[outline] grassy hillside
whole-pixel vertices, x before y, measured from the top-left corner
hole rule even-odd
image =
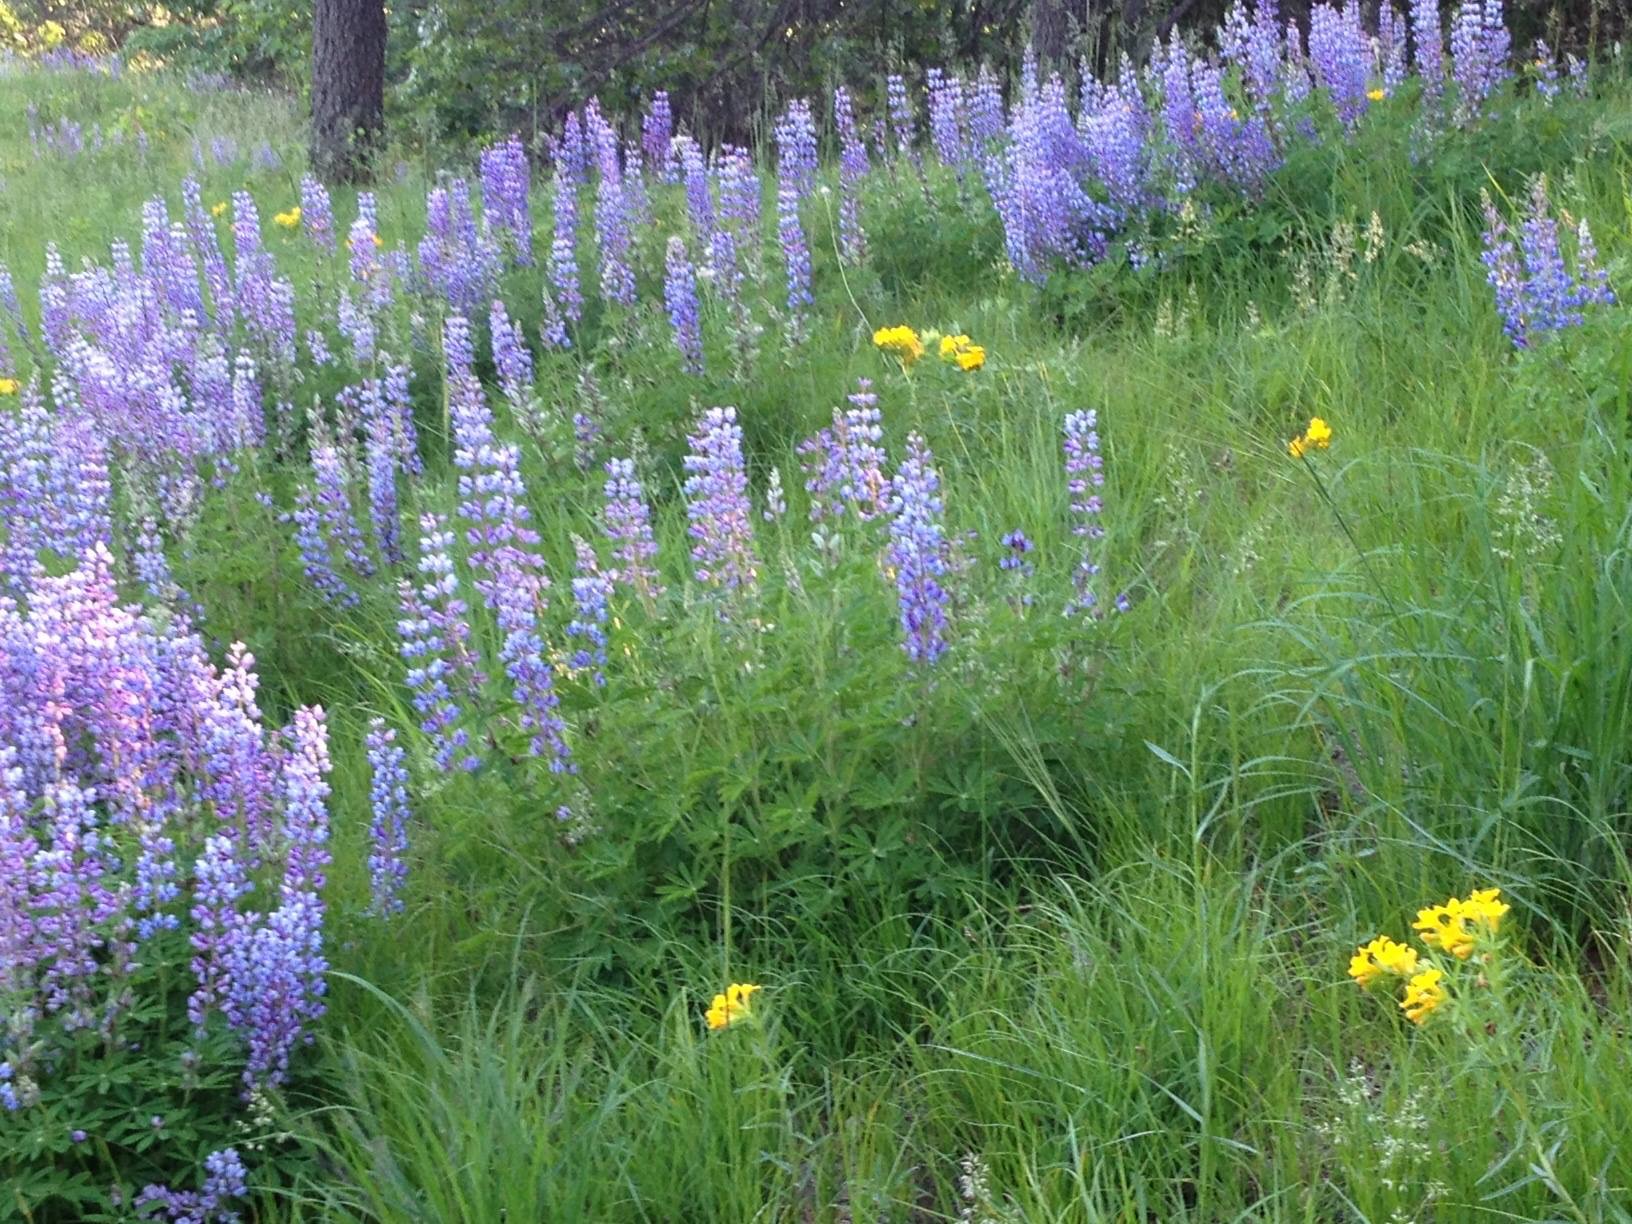
[[[300,118],[284,98],[0,65],[0,249],[36,338],[48,242],[70,270],[140,236],[142,203],[157,195],[180,218],[182,178],[195,174],[206,209],[248,191],[304,333],[318,328],[338,359],[262,369],[268,442],[212,470],[185,524],[159,515],[175,585],[166,604],[132,562],[160,481],[115,480],[112,544],[124,593],[170,618],[193,606],[211,654],[247,644],[270,726],[315,703],[326,709],[332,774],[327,1010],[281,1092],[165,1140],[192,1159],[233,1142],[250,1168],[254,1220],[1626,1220],[1632,1195],[1632,893],[1632,648],[1625,635],[1632,584],[1632,313],[1610,305],[1520,351],[1506,337],[1482,258],[1481,190],[1519,223],[1537,173],[1568,220],[1588,218],[1612,286],[1632,295],[1632,90],[1609,64],[1584,98],[1507,94],[1480,123],[1429,129],[1410,89],[1378,102],[1349,138],[1293,145],[1257,199],[1187,205],[1103,262],[1027,284],[1005,263],[1004,229],[982,190],[928,158],[874,171],[861,195],[868,258],[840,260],[838,170],[827,162],[802,215],[814,264],[814,306],[789,325],[769,180],[748,289],[750,333],[703,279],[703,374],[688,373],[664,312],[666,238],[687,226],[683,186],[655,183],[633,243],[637,306],[601,301],[592,246],[581,255],[587,307],[568,351],[539,345],[552,209],[535,171],[534,266],[506,260],[498,291],[535,351],[532,390],[507,396],[477,317],[478,367],[500,442],[513,444],[550,586],[536,613],[577,772],[530,753],[505,683],[506,626],[471,594],[471,642],[491,681],[464,711],[481,770],[439,768],[399,657],[399,578],[413,579],[421,514],[460,515],[459,392],[444,377],[445,300],[402,291],[380,323],[380,347],[407,364],[424,473],[400,480],[405,560],[342,573],[355,604],[324,599],[289,522],[316,448],[338,431],[359,515],[368,502],[341,392],[389,363],[358,363],[334,321],[348,260],[272,219],[301,200]],[[932,455],[944,509],[947,653],[929,666],[902,649],[900,518],[812,517],[800,448],[865,381],[878,402],[891,476],[916,436]],[[105,1097],[52,1099],[0,1144],[22,1219],[121,1218],[115,1208],[51,1204],[50,1186],[198,1177],[83,1125]],[[755,582],[724,594],[693,578],[683,480],[702,411],[736,407],[751,495]],[[603,662],[575,658],[575,536],[612,561],[601,522],[606,459],[631,456],[652,505],[663,596],[613,589]],[[371,912],[369,718],[393,727],[412,775],[404,910]],[[474,152],[388,155],[377,191],[381,252],[417,245],[440,169],[474,176]],[[1363,992],[1347,973],[1356,948],[1385,933],[1440,961],[1448,997],[1414,1025],[1382,982]],[[1102,536],[1076,536],[1061,429],[1083,410],[1094,411],[1103,457]],[[1418,910],[1493,886],[1512,911],[1468,920],[1474,955],[1412,940]],[[897,324],[980,344],[982,367],[894,359],[872,336]],[[116,1099],[136,1117],[188,1110],[160,1071],[138,1071]],[[709,1032],[703,1011],[728,982],[757,983],[749,1018]],[[17,383],[62,363],[12,337]],[[1067,617],[1086,549],[1095,606]],[[1331,427],[1330,445],[1288,453],[1315,417]],[[342,244],[358,201],[333,197]]]

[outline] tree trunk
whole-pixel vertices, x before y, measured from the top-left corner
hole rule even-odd
[[[1031,0],[1031,42],[1041,67],[1062,67],[1066,52],[1068,36],[1067,0]]]
[[[384,75],[387,28],[383,0],[316,0],[313,29],[312,99],[312,161],[319,174],[328,179],[355,180],[367,175],[369,156],[378,141],[383,125]]]

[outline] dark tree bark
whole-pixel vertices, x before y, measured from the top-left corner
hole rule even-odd
[[[367,175],[369,156],[378,141],[383,127],[384,77],[387,27],[383,0],[316,0],[313,30],[312,101],[312,161],[319,174],[328,179],[355,180]]]
[[[1066,0],[1031,0],[1031,42],[1040,64],[1046,66],[1063,66],[1069,32]]]

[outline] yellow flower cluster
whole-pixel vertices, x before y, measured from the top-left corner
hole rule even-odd
[[[276,224],[286,229],[295,229],[300,223],[302,214],[300,207],[297,205],[292,207],[287,211],[275,214],[273,219]]]
[[[1496,935],[1502,917],[1510,911],[1510,906],[1499,900],[1499,889],[1474,890],[1466,900],[1453,897],[1444,904],[1421,909],[1413,926],[1424,945],[1437,948],[1464,961],[1470,956],[1480,935]]]
[[[1329,446],[1334,432],[1323,418],[1315,417],[1310,420],[1308,428],[1301,436],[1290,441],[1288,445],[1289,454],[1294,458],[1300,458],[1313,449],[1326,450]]]
[[[15,395],[20,391],[21,385],[18,380],[10,378],[0,378],[0,396],[10,396]]]
[[[1418,960],[1415,950],[1406,945],[1398,943],[1385,936],[1379,936],[1356,951],[1350,962],[1349,973],[1363,988],[1368,987],[1382,974],[1404,977],[1416,972]]]
[[[1418,1025],[1449,1000],[1443,969],[1433,965],[1421,966],[1417,951],[1382,935],[1357,949],[1350,961],[1348,972],[1360,987],[1368,988],[1381,977],[1406,980],[1399,1006],[1409,1020]],[[1466,961],[1476,949],[1494,944],[1502,918],[1511,907],[1500,899],[1499,888],[1474,890],[1467,899],[1451,898],[1445,903],[1420,910],[1413,928],[1424,946]]]
[[[1375,88],[1367,92],[1368,99],[1373,102],[1381,102],[1388,96],[1386,90],[1382,88]]]
[[[229,206],[228,201],[219,201],[210,207],[211,216],[219,218],[226,212]]]
[[[917,332],[909,326],[902,325],[875,330],[873,340],[876,347],[897,357],[904,368],[909,368],[924,355],[924,346]]]
[[[1443,973],[1440,969],[1428,969],[1411,977],[1399,1005],[1407,1018],[1420,1026],[1429,1015],[1449,998],[1442,983]]]
[[[750,997],[762,988],[756,984],[731,983],[724,993],[715,995],[706,1014],[708,1028],[715,1031],[726,1028],[735,1022],[751,1014]]]
[[[940,341],[939,350],[941,359],[952,363],[965,372],[971,372],[982,368],[985,361],[985,352],[982,346],[974,344],[968,336],[960,334],[955,336],[943,336]]]

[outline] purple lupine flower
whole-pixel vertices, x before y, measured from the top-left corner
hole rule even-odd
[[[336,320],[339,331],[351,340],[354,362],[358,367],[366,367],[372,364],[376,356],[377,333],[373,317],[365,306],[359,307],[354,301],[349,290],[342,288],[338,299]]]
[[[1444,87],[1444,52],[1439,0],[1410,0],[1410,20],[1413,66],[1422,82],[1424,101],[1430,102],[1440,98]]]
[[[665,268],[664,299],[675,345],[682,357],[682,366],[686,373],[700,375],[705,372],[700,313],[695,272],[688,257],[683,239],[672,235],[668,241]]]
[[[196,179],[190,176],[182,182],[183,203],[187,229],[202,264],[205,282],[210,296],[211,319],[217,332],[224,334],[231,328],[235,313],[231,278],[215,222],[203,205],[200,185]]]
[[[324,869],[329,865],[327,801],[331,792],[326,778],[330,770],[326,721],[320,705],[297,708],[289,735],[288,750],[281,759],[284,807],[283,836],[287,854],[280,895],[286,903],[306,895],[317,896],[325,885]]]
[[[394,432],[395,421],[382,405],[376,404],[367,419],[365,444],[368,475],[368,500],[372,532],[380,555],[388,566],[399,566],[405,561],[400,537],[397,487],[398,445]]]
[[[840,246],[844,257],[852,263],[860,263],[865,257],[865,237],[860,216],[860,188],[869,170],[867,149],[857,127],[849,92],[841,85],[834,90],[834,119],[840,140],[840,201],[839,212]]]
[[[1369,41],[1360,23],[1360,6],[1357,0],[1350,0],[1341,10],[1328,3],[1318,3],[1310,10],[1309,55],[1318,83],[1327,90],[1344,126],[1352,128],[1368,108],[1367,87],[1369,71]]]
[[[310,239],[324,251],[333,254],[338,250],[331,199],[325,185],[308,173],[302,177],[300,188],[300,218],[303,230]]]
[[[238,1224],[241,1218],[238,1212],[230,1210],[227,1205],[231,1200],[248,1197],[247,1174],[236,1149],[228,1148],[210,1153],[204,1160],[206,1176],[202,1191],[175,1191],[166,1186],[151,1184],[145,1187],[136,1199],[137,1212],[144,1219],[153,1218],[154,1211],[161,1212],[170,1224]]]
[[[752,233],[758,228],[761,214],[761,184],[750,154],[746,149],[731,145],[723,145],[719,152],[718,170],[719,180],[719,215],[722,223],[732,225],[742,234]]]
[[[1566,53],[1565,59],[1566,73],[1572,92],[1576,97],[1586,98],[1588,89],[1588,64],[1572,53]]]
[[[248,1047],[243,1078],[245,1095],[285,1080],[294,1046],[312,1040],[311,1025],[323,1015],[328,963],[322,949],[324,867],[328,866],[328,757],[326,728],[321,707],[301,707],[296,712],[282,764],[283,819],[282,838],[286,856],[277,909],[261,917],[248,920],[232,940],[225,974],[227,989],[225,1008],[230,1023],[245,1036]]]
[[[378,231],[377,206],[373,192],[360,192],[358,198],[358,214],[349,231],[347,241],[350,271],[353,282],[363,290],[365,303],[371,311],[381,310],[390,302],[392,289],[389,264],[380,256],[381,239]]]
[[[549,280],[562,313],[568,321],[575,323],[581,319],[583,306],[576,247],[577,207],[577,189],[563,165],[557,162],[553,183],[553,236],[549,262]]]
[[[564,320],[548,285],[544,285],[541,290],[541,303],[542,307],[539,332],[541,347],[545,350],[563,351],[571,348],[571,339]]]
[[[815,188],[817,169],[817,148],[814,122],[808,100],[794,99],[774,126],[774,136],[777,149],[777,165],[780,181],[801,200]]]
[[[604,484],[603,528],[612,544],[616,568],[608,572],[611,578],[626,585],[649,605],[664,593],[656,566],[657,547],[643,490],[631,458],[608,460],[605,466],[608,478]]]
[[[348,464],[334,444],[325,439],[312,446],[311,458],[317,504],[322,517],[324,530],[332,546],[340,549],[352,571],[362,577],[371,576],[376,570],[355,517],[351,492],[352,479]]]
[[[927,444],[915,431],[908,436],[906,454],[892,483],[889,564],[894,571],[904,649],[915,664],[932,665],[948,650],[947,627],[950,598],[941,581],[947,571],[948,544],[942,519],[943,503],[940,494],[940,479]]]
[[[999,561],[999,568],[1006,571],[1016,571],[1028,576],[1034,571],[1034,566],[1025,558],[1035,549],[1032,541],[1020,530],[1016,529],[1007,533],[1000,539],[1005,550]]]
[[[1404,84],[1408,76],[1406,18],[1394,6],[1392,0],[1383,0],[1378,9],[1377,57],[1386,91],[1392,94]]]
[[[304,334],[307,350],[315,367],[321,368],[335,363],[335,359],[324,335],[319,329],[308,329]]]
[[[1221,69],[1215,65],[1198,63],[1193,66],[1192,81],[1193,95],[1199,118],[1201,141],[1209,168],[1217,179],[1244,193],[1256,194],[1278,160],[1271,134],[1263,117],[1254,111],[1241,118],[1225,96]]]
[[[1162,103],[1162,120],[1175,195],[1184,196],[1194,187],[1196,162],[1200,154],[1194,101],[1191,90],[1189,53],[1175,29],[1160,59],[1160,80]]]
[[[1097,423],[1097,412],[1093,409],[1069,413],[1065,419],[1063,435],[1064,461],[1072,520],[1071,533],[1083,541],[1083,554],[1073,572],[1074,595],[1064,608],[1065,616],[1092,611],[1097,601],[1093,580],[1100,568],[1093,558],[1092,547],[1088,542],[1102,538],[1105,530],[1099,521],[1102,508],[1103,467]]]
[[[886,459],[881,414],[869,380],[860,379],[857,391],[848,397],[850,408],[834,410],[831,427],[799,446],[807,477],[805,487],[811,498],[810,517],[813,522],[850,512],[862,523],[881,517],[888,511],[890,488],[883,469]]]
[[[573,539],[576,569],[572,584],[575,614],[568,626],[568,636],[584,643],[570,657],[570,665],[576,669],[593,668],[593,683],[598,687],[606,684],[604,670],[607,660],[607,640],[605,628],[608,617],[608,603],[613,591],[612,577],[602,571],[594,548],[586,541],[575,535]]]
[[[1113,209],[1085,192],[1078,176],[1085,157],[1081,139],[1067,111],[1064,85],[1056,75],[1038,95],[1020,100],[1011,123],[1012,142],[1008,152],[1009,164],[997,203],[1010,261],[1023,277],[1036,282],[1046,276],[1046,260],[1057,257],[1078,265],[1090,264],[1104,252],[1107,234],[1115,219]],[[1194,114],[1187,117],[1192,148],[1199,152],[1194,130]],[[1185,74],[1186,106],[1193,110]]]
[[[490,332],[493,357],[500,376],[501,388],[512,406],[520,406],[530,397],[533,385],[533,360],[520,327],[511,321],[502,299],[495,297],[490,308]]]
[[[463,179],[454,179],[428,192],[426,208],[426,232],[417,249],[419,269],[426,283],[456,311],[472,315],[485,307],[495,291],[499,270],[499,253],[491,237],[479,229],[472,206],[469,186]]]
[[[530,202],[530,166],[519,135],[512,134],[504,140],[481,151],[479,161],[484,217],[489,227],[505,235],[517,262],[528,267],[533,262]]]
[[[293,369],[297,356],[292,284],[276,275],[275,263],[261,242],[260,219],[253,199],[246,191],[238,191],[232,197],[235,267],[234,300],[248,327],[268,357],[281,369]]]
[[[797,193],[791,185],[784,183],[779,186],[777,198],[778,234],[786,267],[787,289],[787,306],[790,322],[790,331],[795,338],[801,333],[803,316],[807,307],[813,305],[811,257],[799,216]]]
[[[302,561],[305,577],[326,601],[341,607],[351,607],[360,604],[359,597],[335,571],[332,559],[330,539],[325,529],[324,516],[311,489],[304,486],[297,491],[295,507],[285,517],[295,527],[294,540]]]
[[[371,850],[369,858],[372,904],[375,914],[386,915],[402,912],[404,906],[400,893],[407,876],[408,823],[411,816],[405,751],[396,743],[396,731],[387,727],[383,718],[375,717],[370,722],[366,738],[366,752],[370,768]]]
[[[1583,217],[1577,225],[1577,267],[1575,300],[1578,305],[1596,305],[1613,306],[1617,299],[1608,282],[1607,272],[1599,262],[1596,246],[1587,220]]]
[[[1458,85],[1457,113],[1465,122],[1476,116],[1509,72],[1508,63],[1511,47],[1500,0],[1462,0],[1452,18],[1450,38],[1453,77]]]
[[[690,449],[682,464],[687,475],[684,490],[697,581],[728,592],[755,587],[758,576],[753,540],[747,476],[742,452],[742,433],[734,406],[706,409],[694,431],[688,435]]]
[[[596,464],[596,447],[601,437],[600,427],[592,417],[580,410],[575,410],[572,415],[572,424],[575,447],[575,462],[580,471],[587,472]]]
[[[977,147],[983,149],[1000,140],[1007,126],[999,81],[989,65],[982,64],[969,98],[969,131],[971,139]]]
[[[494,581],[488,598],[504,641],[498,654],[512,687],[520,728],[529,735],[529,754],[547,757],[552,773],[576,772],[566,735],[567,727],[558,712],[559,698],[554,690],[553,669],[545,656],[538,623],[548,582],[536,557],[516,546],[504,545],[493,556]]]
[[[895,157],[907,157],[916,162],[916,119],[905,81],[900,74],[892,73],[886,77],[886,91],[891,130],[894,142],[893,153]]]
[[[47,242],[44,273],[41,278],[38,291],[42,335],[48,349],[54,353],[62,353],[71,332],[73,320],[68,297],[68,281],[59,250],[54,242]]]
[[[610,302],[627,306],[634,304],[636,297],[635,278],[628,261],[631,246],[632,202],[627,198],[625,180],[616,133],[595,111],[591,114],[590,132],[599,172],[595,214],[600,253],[600,278],[603,297]]]
[[[18,762],[18,749],[10,744],[0,746],[0,989],[8,998],[32,983],[32,973],[38,953],[32,897],[33,861],[37,848],[30,821],[33,802],[24,788],[24,773]],[[7,1102],[8,1110],[17,1107]]]
[[[189,941],[194,953],[190,966],[197,984],[187,1002],[187,1014],[196,1031],[203,1032],[211,1011],[221,1006],[230,992],[229,971],[248,924],[238,907],[240,899],[252,891],[237,843],[229,834],[213,834],[206,838],[204,848],[194,866],[194,903],[189,914],[195,927]]]
[[[482,389],[464,361],[460,328],[464,321],[455,316],[448,319],[448,377],[450,413],[454,432],[454,465],[458,471],[459,515],[465,521],[470,564],[476,575],[476,587],[490,607],[497,607],[502,551],[531,549],[538,541],[529,523],[526,495],[519,468],[519,450],[514,444],[497,444],[492,428],[492,416]]]
[[[1149,191],[1150,158],[1144,135],[1145,117],[1136,83],[1131,93],[1120,83],[1106,88],[1098,109],[1080,128],[1084,151],[1106,193],[1108,203],[1115,212],[1129,217],[1146,204]]]
[[[947,75],[939,68],[933,67],[927,70],[926,83],[931,141],[941,165],[955,170],[961,175],[967,159],[967,151],[964,134],[962,82],[954,75]]]
[[[226,665],[217,676],[205,664],[205,674],[197,680],[192,700],[198,710],[201,767],[200,796],[209,803],[220,826],[230,831],[246,868],[253,867],[273,839],[272,813],[275,787],[272,756],[265,747],[261,712],[255,699],[258,684],[253,657],[239,641],[230,646]]]
[[[593,155],[585,135],[584,125],[577,111],[569,111],[564,120],[562,136],[557,149],[556,166],[564,171],[569,182],[576,186],[587,183]]]
[[[397,458],[400,465],[410,476],[422,475],[423,469],[418,453],[418,441],[411,400],[409,367],[403,364],[386,365],[384,376],[377,382],[378,404],[379,410],[391,419],[391,434],[395,441]]]
[[[674,182],[674,164],[671,154],[671,143],[673,139],[673,123],[669,94],[663,90],[656,90],[642,121],[642,148],[646,163],[655,169],[664,182]]]
[[[1254,0],[1249,14],[1247,0],[1234,0],[1218,33],[1220,53],[1225,62],[1240,69],[1247,96],[1254,109],[1267,120],[1271,117],[1271,111],[1282,76],[1285,48],[1276,0]]]
[[[1531,331],[1559,330],[1583,323],[1583,316],[1576,306],[1574,285],[1566,266],[1560,245],[1558,224],[1552,213],[1545,176],[1537,176],[1532,187],[1529,213],[1522,225],[1521,245],[1526,271],[1524,288],[1527,322]]]
[[[1035,548],[1033,542],[1020,530],[1016,528],[1000,538],[1004,550],[999,560],[999,568],[1007,577],[1010,605],[1018,612],[1032,606],[1036,600],[1029,583],[1036,569],[1029,556]]]
[[[143,204],[141,255],[142,268],[152,293],[185,329],[191,330],[204,322],[206,315],[197,266],[192,253],[190,236],[184,224],[170,222],[166,205],[162,198],[154,198]]]
[[[1536,39],[1533,55],[1533,64],[1536,70],[1536,90],[1549,107],[1560,93],[1558,65],[1554,53],[1544,39]]]
[[[402,617],[398,620],[399,652],[408,669],[406,679],[423,732],[433,738],[438,769],[478,769],[480,759],[468,750],[469,736],[458,724],[462,711],[454,688],[474,696],[486,681],[476,669],[468,644],[469,628],[464,601],[458,597],[456,576],[451,555],[453,537],[441,516],[421,516],[418,568],[423,580],[420,588],[405,579],[398,584]]]
[[[653,220],[649,197],[646,189],[644,174],[637,145],[631,143],[626,148],[624,163],[624,196],[627,219],[632,226],[650,226]]]
[[[707,165],[698,142],[688,136],[681,136],[674,139],[675,157],[684,183],[687,212],[700,249],[706,250],[711,242],[715,227],[715,214]]]
[[[93,806],[95,794],[68,781],[59,781],[44,788],[40,824],[49,831],[49,845],[34,856],[36,965],[40,966],[38,988],[46,1013],[64,1013],[64,1024],[71,1029],[91,1027],[91,982],[103,972],[101,960],[115,937],[109,929],[125,905],[109,877],[110,860],[103,852],[102,832]]]

